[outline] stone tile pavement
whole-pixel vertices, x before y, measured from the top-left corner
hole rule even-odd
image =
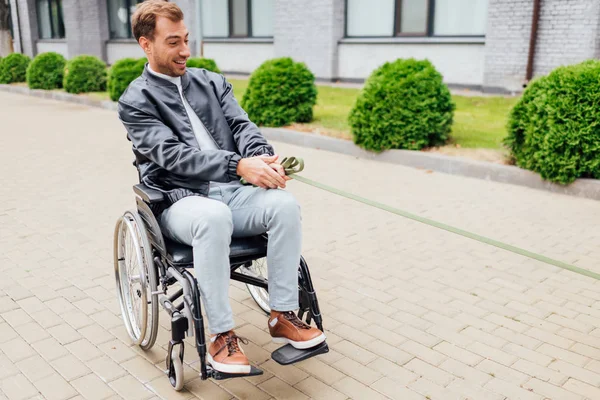
[[[125,132],[114,112],[0,92],[0,399],[231,399],[347,399],[600,399],[600,282],[343,199],[293,181],[289,186],[303,207],[304,249],[322,306],[332,352],[285,368],[270,360],[271,344],[265,321],[243,286],[232,282],[230,293],[239,333],[252,340],[246,349],[252,361],[265,370],[264,376],[216,382],[199,380],[197,361],[189,341],[186,354],[186,385],[183,392],[175,394],[162,371],[169,336],[167,319],[162,319],[157,344],[149,353],[130,346],[116,301],[112,259],[113,226],[119,214],[135,205],[131,186],[137,178]],[[600,206],[599,202],[512,186],[363,160],[337,154],[274,143],[280,154],[304,156],[307,166],[303,175],[387,204],[600,272]]]

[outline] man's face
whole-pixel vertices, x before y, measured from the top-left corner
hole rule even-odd
[[[188,45],[188,37],[189,33],[183,21],[174,22],[165,17],[159,16],[156,21],[154,40],[151,41],[144,37],[140,38],[140,44],[146,53],[150,66],[154,71],[175,77],[182,76],[185,72],[187,59],[190,57],[190,51]]]

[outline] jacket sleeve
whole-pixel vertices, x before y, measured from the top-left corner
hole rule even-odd
[[[121,100],[118,104],[118,114],[127,131],[134,148],[140,154],[169,172],[182,176],[199,178],[206,181],[227,182],[240,179],[236,172],[238,163],[241,157],[233,152],[222,150],[201,150],[181,142],[168,126],[155,116]]]
[[[218,75],[217,82],[215,82],[216,93],[219,100],[225,117],[234,137],[237,146],[243,157],[251,157],[265,154],[270,155],[274,155],[274,150],[261,133],[257,126],[250,120],[247,114],[238,103],[233,94],[232,85],[227,81],[223,75]]]

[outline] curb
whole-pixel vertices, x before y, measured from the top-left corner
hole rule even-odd
[[[35,97],[58,100],[83,105],[102,108],[115,111],[117,110],[117,103],[109,100],[98,100],[92,99],[84,95],[77,95],[59,91],[35,89],[29,89],[28,87],[11,85],[4,84],[0,84],[0,91],[4,91],[9,92],[23,94]]]
[[[557,184],[545,181],[536,173],[516,167],[466,159],[460,157],[405,150],[390,150],[380,153],[367,152],[350,141],[285,129],[262,127],[261,131],[267,139],[300,146],[324,150],[376,161],[402,165],[420,169],[428,169],[438,172],[528,187],[535,189],[596,200],[600,200],[600,180],[590,179],[579,179],[567,186]],[[116,111],[118,103],[108,100],[94,100],[85,96],[56,91],[34,90],[21,86],[0,84],[0,91],[12,92],[37,97],[58,100]]]
[[[600,180],[590,179],[578,179],[570,185],[565,186],[543,180],[538,174],[515,166],[509,166],[445,155],[406,150],[390,150],[380,153],[369,152],[360,148],[350,141],[278,128],[263,128],[260,129],[267,139],[307,147],[329,151],[377,161],[398,164],[420,169],[428,169],[438,172],[528,187],[535,189],[598,200],[600,200]]]

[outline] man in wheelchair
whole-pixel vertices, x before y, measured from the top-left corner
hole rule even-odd
[[[314,347],[326,339],[322,331],[303,322],[294,312],[298,307],[298,267],[301,254],[301,218],[299,205],[290,193],[283,190],[288,179],[274,151],[234,98],[231,86],[222,75],[196,68],[186,68],[186,61],[190,56],[188,33],[180,8],[175,4],[160,0],[148,0],[139,5],[132,18],[133,34],[148,58],[143,74],[131,83],[118,102],[118,113],[131,141],[142,183],[163,193],[165,200],[152,208],[164,235],[170,239],[193,247],[193,265],[206,312],[211,336],[206,358],[214,369],[226,373],[250,373],[250,363],[237,342],[241,339],[233,332],[234,322],[228,296],[230,274],[229,248],[232,237],[256,236],[268,232],[267,262],[269,299],[271,311],[268,327],[274,342],[290,344],[298,349]],[[240,184],[241,177],[254,186]]]

